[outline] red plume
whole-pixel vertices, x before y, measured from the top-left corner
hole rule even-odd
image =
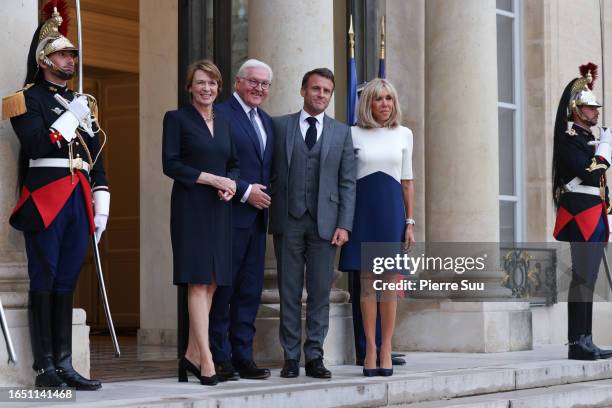
[[[67,36],[69,20],[70,20],[69,13],[68,14],[69,8],[66,0],[49,0],[43,8],[43,17],[44,21],[51,19],[54,7],[57,8],[58,13],[60,14],[63,20],[62,24],[59,28],[59,31],[62,35]]]
[[[579,67],[580,73],[582,77],[585,77],[590,70],[590,72],[593,80],[588,84],[588,88],[592,90],[593,88],[594,83],[598,76],[598,66],[592,62],[588,62],[587,64],[582,65]]]

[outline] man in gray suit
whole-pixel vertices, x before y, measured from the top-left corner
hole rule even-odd
[[[285,363],[280,376],[293,379],[299,375],[299,362],[301,354],[301,300],[305,277],[308,296],[306,304],[306,340],[303,346],[306,364],[306,375],[317,378],[331,378],[331,373],[323,364],[323,344],[327,333],[329,320],[329,297],[333,278],[335,251],[348,241],[348,234],[352,227],[355,201],[355,160],[351,135],[349,127],[331,118],[324,113],[331,99],[335,86],[333,73],[324,67],[307,72],[304,76],[300,93],[304,99],[303,109],[299,112],[273,119],[275,138],[275,151],[271,179],[271,198],[269,231],[274,237],[281,304],[280,315],[280,341],[284,351]]]

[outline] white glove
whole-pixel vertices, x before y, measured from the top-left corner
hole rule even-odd
[[[98,190],[93,193],[94,209],[94,214],[95,235],[96,243],[98,243],[103,232],[105,231],[109,213],[110,205],[110,193],[105,190]]]
[[[74,115],[79,122],[83,122],[88,117],[92,114],[89,108],[87,98],[82,95],[75,98],[68,104],[67,109],[69,111]]]
[[[600,143],[607,143],[611,145],[612,145],[612,133],[609,128],[603,129],[605,128],[600,128],[600,137],[599,139]]]
[[[103,232],[105,231],[108,218],[108,216],[106,215],[99,214],[94,216],[94,222],[95,228],[94,235],[96,243],[97,244],[98,244],[101,238]]]
[[[606,160],[608,164],[612,164],[611,157],[611,144],[600,140],[600,142],[596,150],[595,155],[598,156],[602,157]]]
[[[75,138],[75,131],[81,122],[85,123],[90,114],[90,110],[88,106],[87,99],[85,96],[79,96],[65,106],[67,110],[50,126],[59,132],[64,139],[68,142]]]

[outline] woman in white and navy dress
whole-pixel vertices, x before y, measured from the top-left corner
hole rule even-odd
[[[400,125],[401,113],[395,89],[386,79],[374,79],[365,86],[360,99],[356,126],[351,128],[357,163],[357,181],[356,206],[352,233],[349,241],[342,249],[339,270],[360,274],[361,286],[360,303],[366,340],[366,350],[363,372],[365,376],[381,375],[392,376],[391,340],[394,332],[397,303],[397,293],[375,293],[372,284],[373,274],[361,269],[361,244],[367,242],[404,242],[407,247],[414,242],[414,221],[412,217],[414,197],[412,162],[413,135],[411,130]],[[376,324],[378,308],[380,312],[381,324],[380,368],[377,368]]]

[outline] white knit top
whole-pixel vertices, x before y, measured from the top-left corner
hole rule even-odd
[[[409,128],[401,126],[394,128],[378,128],[366,129],[355,126],[351,127],[352,136],[357,162],[357,180],[378,171],[384,172],[398,181],[413,179],[412,164],[413,136],[412,132]]]

